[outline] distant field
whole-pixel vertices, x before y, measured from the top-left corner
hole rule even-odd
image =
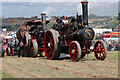
[[[48,60],[42,57],[34,58],[24,58],[22,57],[18,58],[17,56],[11,57],[13,56],[9,56],[2,58],[2,77],[5,78],[117,78],[118,76],[118,52],[116,51],[114,52],[108,52],[107,57],[104,61],[95,60],[97,59],[94,56],[94,54],[90,54],[88,57],[88,61],[87,58],[87,56],[83,59],[78,62],[72,62],[69,57],[64,57],[59,60]]]

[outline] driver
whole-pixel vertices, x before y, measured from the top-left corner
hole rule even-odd
[[[60,16],[58,16],[56,22],[57,23],[62,23],[63,22],[60,18]]]

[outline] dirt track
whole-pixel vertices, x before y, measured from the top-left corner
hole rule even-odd
[[[8,77],[17,78],[57,78],[55,77],[60,78],[117,78],[118,76],[118,52],[111,52],[110,54],[109,52],[107,58],[103,61],[96,60],[93,54],[90,54],[88,57],[88,61],[87,58],[86,60],[87,56],[83,59],[78,62],[72,62],[69,58],[65,58],[58,60],[48,60],[43,58],[37,57],[39,58],[21,58],[23,57],[18,58],[17,56],[11,57],[13,56],[10,56],[2,58],[2,68],[3,73],[4,73],[11,76]],[[4,79],[7,76],[3,76]]]

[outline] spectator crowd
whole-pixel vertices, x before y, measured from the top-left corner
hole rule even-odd
[[[107,40],[109,41],[105,41],[107,45],[107,50],[110,51],[119,51],[120,49],[120,41],[112,40]]]

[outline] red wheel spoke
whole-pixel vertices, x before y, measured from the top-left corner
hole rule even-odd
[[[47,36],[49,39],[50,41],[51,38],[48,34]]]
[[[101,45],[100,48],[103,49],[103,45]]]
[[[54,41],[52,38],[49,42],[53,43]]]
[[[75,52],[78,52],[78,49],[75,49]]]
[[[101,57],[101,53],[99,53],[100,55]]]
[[[74,55],[74,60],[75,58],[75,53]]]
[[[49,43],[46,39],[46,44]]]
[[[102,52],[106,51],[102,49]]]
[[[53,50],[55,49],[51,48],[49,49]]]
[[[106,49],[104,45],[104,42],[100,41],[99,41],[95,44],[94,49],[95,57],[99,60],[104,60],[106,56],[105,57],[106,51],[105,49]]]
[[[49,47],[45,50],[48,51],[50,48]]]
[[[75,54],[75,59],[76,59],[78,54]]]
[[[78,51],[79,47],[78,49],[79,45],[78,42],[74,42],[72,43],[71,44],[69,48],[69,50],[70,56],[72,61],[78,61],[79,57],[78,58],[79,50]]]
[[[50,56],[51,56],[52,50],[47,54]]]
[[[56,53],[56,49],[55,49],[58,44],[59,43],[54,42],[59,39],[58,38],[57,36],[59,36],[59,34],[55,34],[57,33],[52,30],[48,30],[50,31],[46,31],[44,41],[44,46],[45,54],[48,59],[54,59],[58,57],[54,54],[58,54]]]
[[[75,50],[75,45],[73,46],[74,48]]]

